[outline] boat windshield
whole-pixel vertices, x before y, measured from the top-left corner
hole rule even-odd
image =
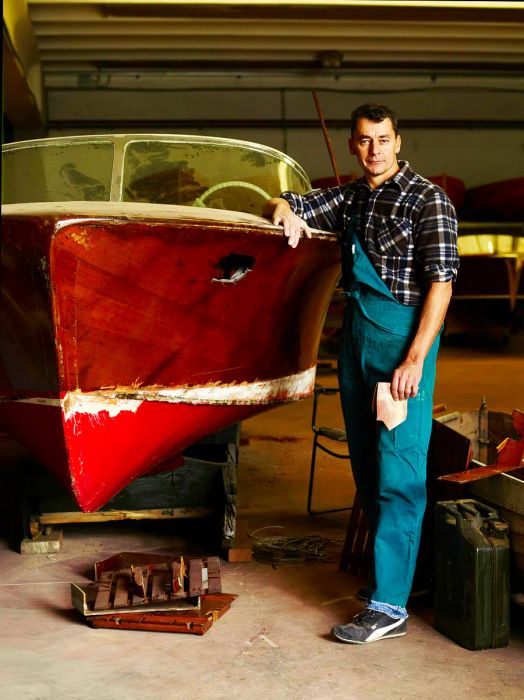
[[[3,147],[3,169],[2,204],[38,202],[93,201],[131,202],[216,208],[258,214],[265,199],[278,196],[284,189],[304,193],[310,189],[308,178],[298,164],[277,150],[258,144],[215,137],[175,135],[115,135],[93,137],[77,136],[54,138],[8,144]]]
[[[111,141],[81,142],[72,143],[41,140],[37,142],[28,142],[27,147],[22,143],[16,149],[4,148],[2,163],[2,204],[12,204],[35,202],[94,201],[109,201],[110,197],[114,155],[114,145]]]
[[[258,151],[254,144],[228,141],[210,143],[166,142],[152,141],[129,142],[125,152],[122,189],[122,201],[146,202],[164,204],[175,204],[223,209],[253,213],[260,213],[262,203],[269,197],[277,197],[283,191],[289,189],[303,193],[310,187],[307,178],[289,161],[277,152],[261,147]]]

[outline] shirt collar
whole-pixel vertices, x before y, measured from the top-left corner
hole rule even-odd
[[[399,169],[398,172],[391,178],[383,183],[382,187],[389,185],[394,185],[400,190],[405,189],[413,179],[414,171],[411,169],[408,161],[404,161],[398,160]],[[367,182],[364,176],[357,179],[357,184],[362,184],[368,187]]]
[[[399,170],[394,177],[384,183],[385,184],[393,183],[398,186],[399,189],[405,189],[409,185],[413,178],[414,173],[410,166],[408,161],[398,161],[399,166]]]

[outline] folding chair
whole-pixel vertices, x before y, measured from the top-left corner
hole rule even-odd
[[[314,484],[316,459],[317,448],[336,458],[347,460],[350,458],[349,451],[342,453],[335,451],[326,445],[324,441],[330,441],[336,443],[344,443],[347,447],[347,439],[346,432],[341,429],[316,425],[318,404],[321,396],[335,395],[339,393],[339,388],[333,388],[323,387],[316,385],[314,391],[314,397],[312,417],[312,430],[314,434],[312,450],[307,506],[307,510],[310,515],[322,514],[350,510],[352,506],[315,511],[312,508],[312,504]]]

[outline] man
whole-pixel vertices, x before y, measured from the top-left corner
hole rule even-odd
[[[339,363],[339,384],[355,482],[374,543],[373,567],[367,608],[355,616],[352,622],[334,627],[332,633],[339,641],[360,644],[407,634],[406,605],[412,584],[426,499],[426,465],[432,418],[432,401],[439,336],[451,295],[451,285],[458,270],[457,225],[454,208],[442,190],[414,172],[408,163],[396,160],[401,144],[395,112],[384,106],[365,103],[352,113],[349,147],[363,171],[363,177],[345,186],[313,191],[303,196],[288,192],[267,202],[262,213],[283,226],[290,246],[295,247],[302,235],[311,236],[310,227],[342,231],[342,261],[343,283],[347,301]],[[377,420],[372,407],[377,382],[389,382],[393,400],[407,400],[407,419],[391,430]]]

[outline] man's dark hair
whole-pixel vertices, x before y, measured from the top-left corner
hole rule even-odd
[[[367,103],[360,106],[353,111],[351,115],[351,134],[355,133],[357,126],[358,119],[366,119],[378,123],[387,118],[391,120],[396,136],[398,133],[398,118],[395,112],[386,106],[372,103]]]

